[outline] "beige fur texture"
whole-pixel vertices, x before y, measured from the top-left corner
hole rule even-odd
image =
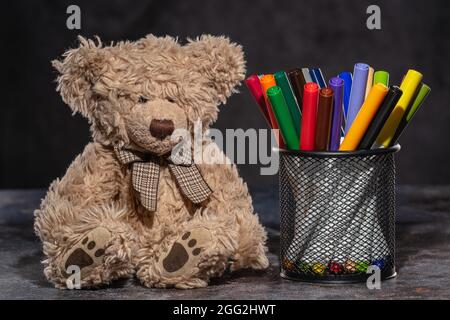
[[[269,267],[266,252],[266,233],[253,210],[251,197],[235,166],[218,161],[198,165],[200,172],[213,191],[209,199],[200,205],[194,205],[182,196],[166,165],[161,166],[157,211],[150,212],[140,205],[131,186],[130,170],[119,163],[113,148],[124,148],[156,155],[166,155],[178,142],[170,137],[159,136],[149,128],[153,120],[171,121],[175,129],[187,129],[193,135],[194,123],[200,120],[205,131],[217,118],[219,105],[224,103],[244,78],[245,64],[242,48],[225,37],[203,36],[181,45],[175,38],[150,35],[135,42],[121,42],[104,47],[98,38],[94,41],[80,37],[80,47],[66,51],[61,60],[52,61],[59,74],[57,89],[74,113],[78,112],[89,120],[93,139],[74,160],[63,177],[53,182],[35,215],[34,230],[43,243],[45,275],[57,288],[67,288],[67,279],[72,275],[66,271],[69,264],[80,267],[81,288],[87,288],[107,284],[116,279],[137,276],[146,287],[159,287],[194,288],[207,286],[210,277],[219,277],[228,268],[232,271],[244,268],[263,269]],[[213,149],[219,160],[223,154],[212,141],[204,141],[209,158]]]

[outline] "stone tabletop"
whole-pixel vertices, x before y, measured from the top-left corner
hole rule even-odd
[[[33,233],[33,210],[38,206],[40,199],[44,194],[44,190],[4,190],[0,192],[0,299],[414,299],[418,298],[431,299],[450,299],[450,187],[442,186],[426,187],[400,186],[397,190],[397,278],[383,282],[380,290],[368,290],[365,284],[327,285],[311,284],[284,280],[279,277],[277,254],[279,240],[277,198],[271,193],[253,190],[254,205],[269,233],[269,245],[271,268],[266,272],[257,272],[244,271],[233,274],[227,274],[219,280],[214,280],[209,287],[195,290],[151,289],[143,287],[135,280],[120,281],[107,288],[92,290],[56,290],[44,278],[40,262],[42,258],[40,243]]]

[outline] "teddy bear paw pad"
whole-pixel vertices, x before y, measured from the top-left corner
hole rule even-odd
[[[111,236],[110,232],[106,229],[102,227],[97,227],[84,236],[72,249],[68,252],[63,260],[66,272],[70,266],[76,266],[80,269],[92,268],[98,265],[102,262],[103,256],[105,252],[105,248],[109,241]]]
[[[197,228],[183,234],[172,246],[171,250],[168,253],[162,260],[162,265],[165,272],[172,276],[176,276],[188,272],[197,265],[200,259],[200,254],[211,240],[211,236],[210,231],[204,228]]]

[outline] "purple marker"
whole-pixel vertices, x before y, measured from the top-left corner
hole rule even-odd
[[[354,67],[352,87],[351,88],[350,97],[347,116],[346,121],[345,132],[347,133],[350,128],[360,109],[365,99],[365,95],[369,66],[363,63],[357,63]]]
[[[340,144],[341,130],[343,114],[343,98],[344,80],[338,77],[334,77],[329,80],[329,87],[334,91],[333,102],[332,124],[331,127],[330,140],[329,151],[338,151]]]

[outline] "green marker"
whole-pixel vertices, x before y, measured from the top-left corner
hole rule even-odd
[[[395,133],[391,141],[391,146],[397,144],[398,140],[402,133],[408,125],[418,110],[422,105],[431,91],[431,89],[427,84],[422,84],[420,88],[413,101],[407,109],[404,116],[401,120],[399,125],[395,132]]]
[[[381,83],[388,87],[389,87],[389,73],[385,71],[376,71],[374,74],[373,86],[374,85],[378,83]]]
[[[273,74],[277,85],[281,88],[282,93],[284,97],[296,129],[297,135],[300,136],[301,116],[299,105],[293,93],[293,91],[287,76],[284,71],[280,71]]]
[[[269,99],[276,117],[283,138],[289,150],[298,150],[299,146],[299,136],[296,131],[294,123],[290,113],[285,99],[281,89],[278,85],[267,89],[267,95]]]

